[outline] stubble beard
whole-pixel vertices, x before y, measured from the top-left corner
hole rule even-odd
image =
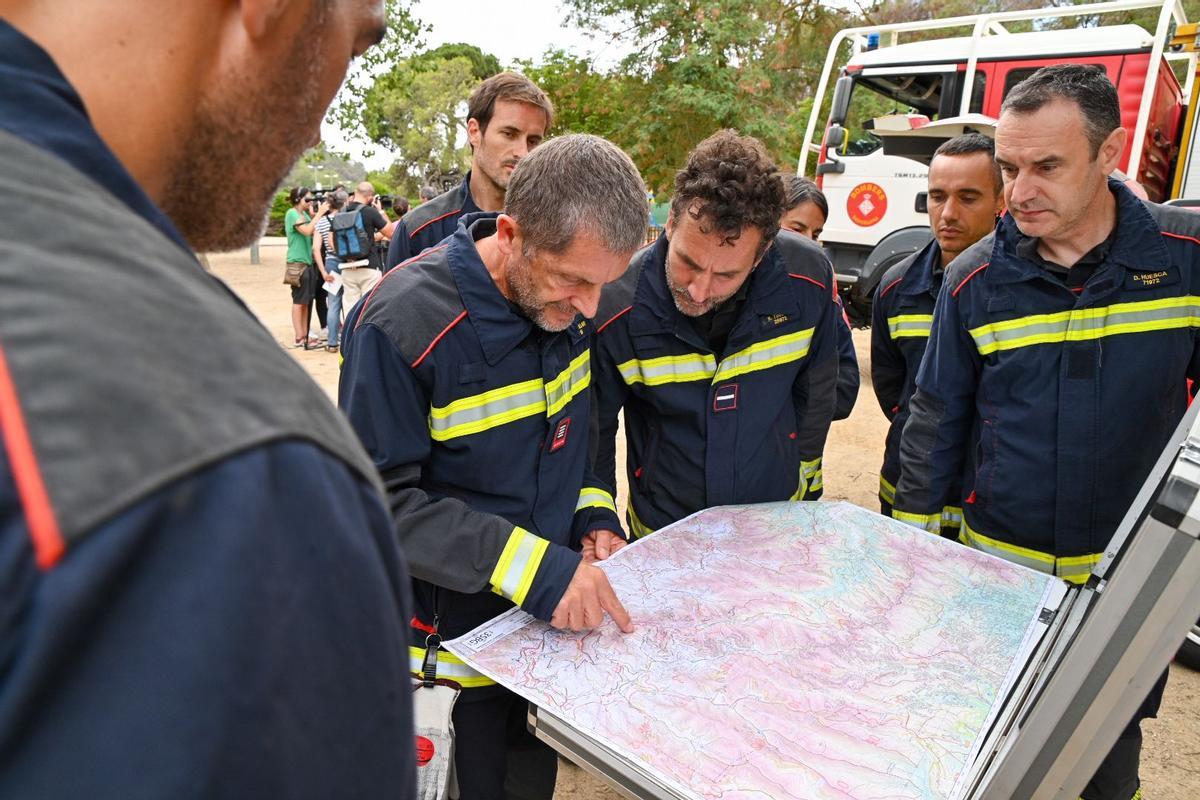
[[[566,320],[560,323],[550,321],[546,314],[547,305],[539,295],[534,284],[530,261],[522,255],[513,259],[508,268],[507,277],[508,286],[512,295],[511,300],[536,326],[550,333],[557,333],[567,329],[574,320],[575,313],[573,308],[564,307],[560,304],[552,304],[565,314]]]
[[[270,76],[229,75],[215,91],[206,92],[198,103],[194,124],[168,174],[169,179],[158,204],[196,252],[222,252],[249,246],[262,235],[275,192],[309,143],[292,131],[309,131],[323,114],[327,104],[321,102],[318,79],[323,65],[307,57],[312,39],[301,37],[287,60]],[[323,29],[326,4],[318,4],[310,32],[319,39]]]

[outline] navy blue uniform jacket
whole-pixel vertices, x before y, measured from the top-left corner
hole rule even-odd
[[[611,492],[585,487],[590,409],[592,323],[579,317],[565,332],[551,333],[539,329],[501,294],[476,250],[475,240],[495,233],[495,214],[478,214],[464,218],[456,234],[414,261],[389,271],[349,319],[339,400],[384,479],[405,550],[410,556],[417,617],[413,626],[412,669],[419,672],[427,628],[436,627],[444,638],[456,637],[517,604],[540,619],[549,620],[580,562],[579,547],[584,533],[600,528],[620,530]],[[473,688],[492,684],[444,651],[439,654],[439,673]]]
[[[79,97],[44,50],[0,20],[0,139],[26,149],[24,162],[5,164],[0,180],[35,161],[42,172],[21,208],[11,209],[6,237],[30,236],[31,253],[54,249],[40,266],[54,267],[30,283],[30,257],[0,250],[4,294],[46,292],[52,281],[70,281],[74,288],[0,319],[0,690],[0,798],[331,797],[414,797],[412,722],[404,650],[407,578],[387,510],[363,453],[361,474],[309,436],[256,441],[188,467],[194,454],[147,472],[138,467],[172,442],[145,438],[168,422],[199,443],[222,436],[202,408],[224,408],[231,396],[256,397],[269,413],[272,384],[243,368],[245,350],[317,399],[319,393],[231,294],[203,272],[170,221],[158,210],[96,133]],[[146,283],[129,283],[133,274],[159,276],[197,298],[178,326],[188,328],[181,345],[168,339],[173,324],[140,298],[164,292]],[[79,399],[68,394],[79,374],[61,361],[38,371],[39,352],[76,354],[109,388]],[[80,525],[59,498],[99,488],[103,517]],[[93,219],[113,220],[116,258],[74,232]],[[177,344],[184,357],[143,383],[140,363]],[[214,308],[229,325],[207,332],[199,354],[194,333]],[[45,320],[43,308],[79,307],[85,320]],[[63,194],[45,192],[51,173],[75,176]],[[175,387],[203,383],[209,390],[174,404]],[[99,430],[71,411],[90,408],[110,423]],[[56,476],[84,463],[97,467],[69,483]],[[353,435],[327,403],[321,419],[341,425],[355,451]],[[224,357],[221,367],[197,373],[188,354],[203,362]],[[92,206],[72,207],[85,182]],[[68,334],[79,327],[92,332],[80,339]],[[264,427],[283,416],[266,413]]]
[[[639,537],[701,509],[717,505],[818,498],[823,488],[821,455],[835,407],[838,366],[837,326],[845,326],[834,298],[831,268],[818,245],[782,230],[750,276],[746,303],[730,332],[723,354],[714,354],[689,319],[677,310],[666,281],[667,237],[637,254],[625,276],[605,289],[600,306],[595,379],[599,437],[594,449],[597,486],[609,492],[615,484],[615,443],[618,411],[625,408],[630,529]]]
[[[909,414],[909,402],[915,389],[916,378],[932,328],[934,307],[944,274],[940,266],[941,251],[936,238],[919,251],[891,267],[881,279],[879,292],[873,304],[871,335],[871,372],[873,388],[882,411],[891,423],[886,437],[883,463],[881,467],[879,496],[884,508],[889,509],[895,498],[895,487],[900,475],[900,438]],[[942,534],[956,536],[961,525],[961,508],[953,505],[943,509]],[[956,486],[950,496],[956,497]]]
[[[995,233],[966,251],[950,265],[934,314],[933,330],[901,442],[901,472],[893,516],[934,531],[947,504],[963,506],[962,542],[1077,583],[1087,579],[1187,406],[1186,382],[1200,376],[1200,218],[1184,210],[1143,203],[1117,182],[1109,182],[1118,204],[1119,228],[1108,255],[1077,293],[1015,249],[1022,237],[1011,217],[1003,217]],[[961,498],[951,497],[961,475]]]
[[[480,212],[469,191],[471,175],[469,171],[462,184],[412,209],[402,217],[394,229],[388,248],[385,267],[389,269],[408,260],[444,240],[457,230],[460,218],[466,215]]]

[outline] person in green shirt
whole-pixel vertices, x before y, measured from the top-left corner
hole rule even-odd
[[[315,219],[310,215],[313,199],[308,187],[293,187],[288,194],[292,207],[285,213],[284,224],[287,241],[287,262],[304,264],[307,268],[303,271],[299,286],[291,286],[292,302],[292,320],[294,332],[294,347],[317,345],[316,341],[308,338],[309,310],[318,289],[327,278],[323,265],[314,266],[312,256],[312,237],[316,221],[328,213],[328,205],[323,202],[318,209]]]

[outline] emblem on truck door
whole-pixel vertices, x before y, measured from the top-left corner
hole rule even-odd
[[[860,184],[854,187],[849,194],[847,202],[847,211],[851,220],[859,226],[868,227],[878,223],[886,213],[887,205],[887,197],[882,187],[875,183],[868,182]]]

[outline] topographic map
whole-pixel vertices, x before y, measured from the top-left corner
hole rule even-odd
[[[680,797],[869,800],[955,797],[987,723],[1043,628],[1038,613],[1061,596],[1061,582],[845,503],[804,502],[724,507],[702,511],[625,548],[602,565],[637,628],[624,636],[609,619],[591,633],[560,632],[516,609],[445,645],[466,662],[642,768]]]

